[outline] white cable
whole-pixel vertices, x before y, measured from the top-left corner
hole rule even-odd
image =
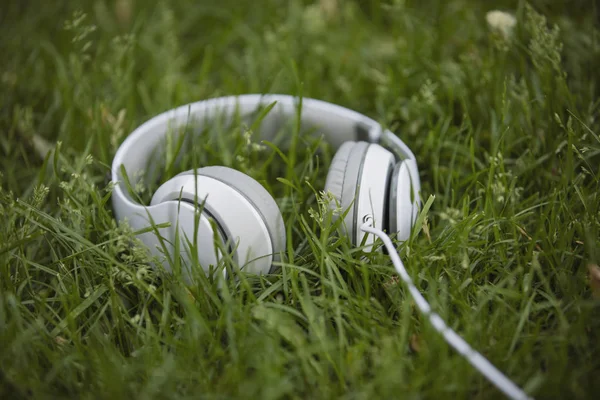
[[[372,234],[380,238],[383,242],[388,251],[390,257],[395,268],[402,280],[406,283],[411,294],[418,308],[424,315],[428,317],[433,326],[445,339],[449,344],[472,364],[477,369],[493,384],[510,398],[515,400],[528,399],[532,399],[521,389],[501,372],[483,356],[478,352],[471,348],[468,343],[449,327],[446,324],[439,315],[431,311],[431,307],[415,286],[407,272],[389,236],[382,231],[371,226],[371,222],[369,221],[361,226],[361,230]]]

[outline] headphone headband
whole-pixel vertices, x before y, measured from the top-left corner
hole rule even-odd
[[[288,95],[270,95],[250,94],[246,95],[222,97],[196,102],[167,111],[147,121],[132,132],[119,147],[112,164],[112,180],[116,185],[113,192],[112,200],[116,215],[119,220],[125,217],[147,216],[147,208],[131,198],[126,188],[120,166],[124,166],[131,184],[135,185],[139,179],[139,172],[146,168],[148,161],[162,141],[173,128],[184,126],[191,121],[197,122],[208,121],[221,117],[231,120],[235,114],[246,115],[256,111],[260,108],[277,102],[261,122],[260,128],[261,138],[270,140],[286,120],[296,117],[300,98]],[[382,131],[381,125],[372,119],[352,110],[316,99],[302,98],[301,123],[304,129],[317,129],[334,148],[338,148],[343,142],[361,140],[386,146],[398,157],[407,161],[413,183],[419,188],[419,178],[415,156],[407,145],[389,130]]]

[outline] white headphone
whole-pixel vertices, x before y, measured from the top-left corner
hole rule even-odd
[[[217,265],[220,254],[214,245],[215,236],[233,251],[233,258],[246,272],[267,273],[286,248],[286,234],[283,219],[275,201],[264,187],[249,176],[228,167],[210,166],[184,172],[167,181],[153,195],[150,206],[144,206],[131,197],[127,185],[135,186],[141,178],[142,173],[171,132],[194,121],[197,130],[218,117],[224,117],[231,121],[236,113],[249,116],[260,108],[277,102],[260,123],[261,138],[272,139],[286,120],[297,116],[299,99],[285,95],[244,95],[237,97],[224,97],[189,104],[156,116],[136,129],[123,143],[116,153],[112,167],[112,180],[116,184],[111,198],[118,221],[127,220],[134,231],[144,231],[139,237],[155,256],[162,257],[165,269],[169,270],[176,237],[181,239],[181,256],[188,264],[196,258],[205,270]],[[368,248],[377,236],[382,240],[400,277],[406,284],[417,306],[446,341],[496,386],[512,399],[529,399],[527,395],[479,353],[473,349],[434,312],[413,283],[390,239],[384,232],[397,233],[397,240],[406,240],[416,219],[420,203],[420,183],[416,160],[412,152],[404,142],[388,130],[383,131],[376,121],[343,107],[317,100],[303,98],[301,110],[301,123],[304,129],[317,129],[337,150],[327,174],[325,191],[331,192],[344,211],[348,210],[342,225],[355,246],[364,241]],[[197,242],[197,255],[191,254],[188,242],[194,242],[194,231]],[[196,204],[202,204],[202,212],[198,215]]]
[[[217,264],[220,253],[214,249],[214,236],[233,249],[233,258],[244,271],[267,274],[286,247],[286,232],[281,214],[275,201],[263,186],[250,177],[236,170],[221,166],[209,166],[181,173],[160,186],[153,196],[149,207],[140,204],[129,193],[122,172],[122,166],[132,187],[137,184],[142,172],[164,143],[168,133],[193,122],[195,131],[218,117],[231,121],[236,113],[246,117],[271,103],[277,102],[261,122],[260,133],[262,139],[272,139],[284,122],[297,116],[299,99],[288,95],[244,95],[212,99],[185,105],[158,115],[137,128],[120,146],[113,161],[112,179],[116,184],[111,201],[118,221],[127,220],[134,231],[147,230],[139,237],[154,255],[161,257],[165,268],[169,270],[168,259],[156,233],[164,239],[168,252],[172,253],[177,232],[181,242],[181,256],[187,263],[194,258],[186,243],[193,242],[195,223],[195,204],[204,203],[197,230],[197,259],[205,270]],[[370,118],[340,106],[313,99],[302,98],[301,119],[302,129],[315,129],[337,150],[328,172],[325,190],[331,192],[344,210],[349,209],[342,224],[354,244],[360,244],[365,234],[359,229],[365,218],[372,218],[376,227],[397,233],[398,240],[407,240],[418,212],[420,184],[416,160],[411,150],[395,135]],[[152,231],[147,228],[165,223],[171,226]],[[366,245],[371,245],[375,237],[368,235]],[[217,223],[215,231],[211,219]]]

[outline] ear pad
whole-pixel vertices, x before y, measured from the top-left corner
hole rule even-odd
[[[329,191],[341,206],[343,212],[347,212],[342,228],[346,228],[346,234],[354,237],[354,225],[356,210],[355,198],[357,193],[361,170],[367,151],[369,144],[365,142],[357,142],[349,141],[342,144],[336,153],[331,163],[326,180],[325,187],[325,191]],[[352,205],[349,211],[348,208]]]
[[[397,233],[397,240],[404,241],[409,238],[413,225],[417,218],[420,201],[419,190],[420,192],[420,183],[417,177],[411,176],[409,164],[410,160],[405,160],[396,164],[393,171],[390,184],[389,199],[389,217],[388,228],[390,233]]]
[[[358,245],[362,243],[364,235],[360,228],[365,218],[370,217],[376,227],[387,230],[388,220],[388,210],[389,184],[394,164],[394,158],[393,154],[378,144],[371,144],[364,142],[346,142],[340,147],[333,160],[329,170],[325,188],[340,202],[343,212],[348,211],[344,219],[345,233],[351,237],[353,244]],[[373,243],[373,237],[368,235],[366,245]]]
[[[275,201],[266,189],[254,179],[243,173],[230,168],[219,166],[210,166],[196,169],[197,175],[209,177],[217,180],[233,188],[245,197],[256,209],[260,214],[265,223],[273,245],[273,255],[275,259],[278,259],[279,254],[285,250],[286,240],[286,233],[284,223],[279,209]],[[190,170],[177,175],[194,175],[194,170]]]

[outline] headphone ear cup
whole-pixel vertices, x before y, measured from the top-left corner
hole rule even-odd
[[[365,142],[346,142],[339,149],[332,161],[326,182],[326,190],[330,191],[342,206],[342,212],[347,212],[344,219],[345,233],[350,236],[353,245],[361,245],[365,234],[360,229],[364,218],[371,217],[376,227],[387,230],[388,220],[388,205],[390,177],[394,166],[394,157],[392,153],[379,145]],[[373,242],[373,236],[367,236],[367,246]]]
[[[259,183],[251,177],[241,172],[231,168],[220,166],[210,166],[196,169],[196,174],[212,178],[224,183],[236,190],[246,198],[258,211],[265,223],[273,245],[273,256],[277,261],[280,255],[285,251],[286,243],[286,232],[282,216],[277,204],[268,191]],[[194,169],[180,174],[178,175],[194,175]]]
[[[209,217],[215,222],[230,248],[234,260],[246,271],[253,273],[266,273],[271,271],[274,261],[278,260],[285,248],[286,238],[285,229],[281,215],[274,200],[260,184],[250,177],[238,171],[224,167],[207,167],[182,173],[172,178],[159,187],[152,197],[151,207],[165,202],[181,200],[187,206],[197,203],[203,207],[201,216]],[[207,244],[213,241],[198,242],[199,259],[204,253],[214,251],[214,246]],[[191,241],[194,236],[195,229],[187,229],[184,233]],[[178,220],[178,225],[194,226],[188,221]]]

